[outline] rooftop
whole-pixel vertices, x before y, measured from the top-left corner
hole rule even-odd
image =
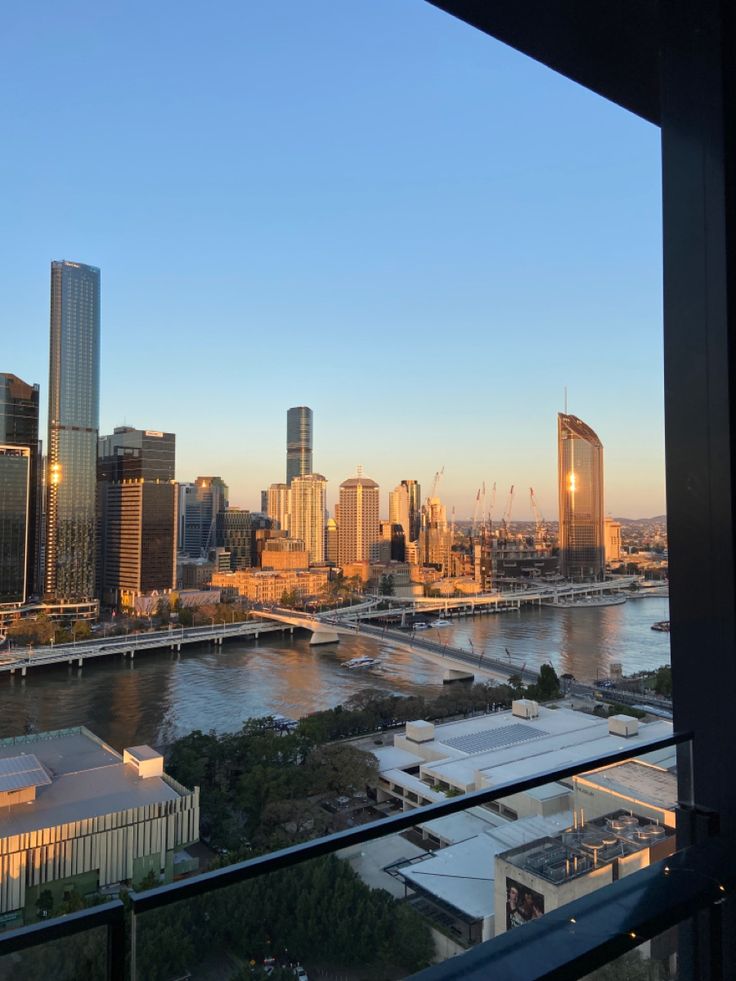
[[[651,806],[671,810],[676,808],[678,800],[676,775],[673,771],[638,760],[633,760],[589,773],[575,779],[601,788],[628,798],[632,798]]]
[[[0,838],[99,816],[151,804],[178,799],[181,795],[167,779],[157,776],[141,778],[133,766],[124,764],[121,756],[83,727],[0,740],[0,760],[13,760],[24,754],[33,755],[50,779],[47,785],[38,786],[35,801],[4,807],[0,812]],[[153,751],[146,747],[136,747],[136,752]]]

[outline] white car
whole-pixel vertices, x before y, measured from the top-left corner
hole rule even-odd
[[[304,968],[300,965],[296,965],[294,969],[294,976],[301,981],[308,981],[308,976]]]

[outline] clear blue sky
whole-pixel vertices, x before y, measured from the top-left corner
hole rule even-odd
[[[466,518],[481,481],[497,482],[501,501],[513,482],[520,491],[516,517],[527,516],[528,485],[534,485],[544,514],[556,515],[556,413],[569,386],[569,408],[597,430],[606,448],[606,511],[640,517],[664,511],[662,398],[659,131],[418,0],[318,0],[104,3],[72,0],[59,4],[14,4],[4,10],[0,50],[3,133],[0,262],[0,368],[47,387],[49,262],[63,257],[102,267],[102,431],[122,423],[177,432],[178,479],[219,473],[230,483],[232,503],[257,508],[260,488],[284,478],[286,408],[308,403],[315,411],[315,467],[329,478],[330,501],[359,462],[386,492],[403,477],[418,478],[427,490],[434,472],[445,465],[442,495]]]

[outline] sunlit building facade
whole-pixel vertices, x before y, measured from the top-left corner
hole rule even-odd
[[[558,479],[560,571],[565,578],[575,581],[602,579],[605,567],[603,477],[603,446],[595,432],[585,423],[575,416],[558,413]]]
[[[381,541],[379,507],[379,485],[371,479],[359,475],[343,482],[340,486],[339,519],[338,528],[338,564],[342,566],[349,563],[365,561],[376,561],[379,554]]]
[[[303,406],[289,408],[287,412],[287,455],[286,482],[290,487],[292,480],[296,477],[312,473],[313,423],[313,413],[310,407]]]
[[[325,516],[327,479],[319,474],[308,474],[293,478],[289,491],[290,495],[290,510],[289,525],[290,535],[304,541],[310,564],[319,564],[325,562]]]
[[[181,535],[180,544],[181,551],[194,558],[206,557],[209,549],[215,547],[217,514],[228,509],[229,488],[220,476],[198,476],[193,484],[185,486],[184,491],[179,500],[182,511],[180,522]]]
[[[269,486],[267,493],[267,516],[275,523],[273,527],[284,531],[288,531],[289,497],[289,486],[284,483],[274,483]]]
[[[46,538],[44,593],[59,599],[82,600],[95,595],[96,546],[96,475],[99,417],[100,329],[100,270],[96,267],[65,261],[54,261],[51,265],[50,379],[49,385]]]

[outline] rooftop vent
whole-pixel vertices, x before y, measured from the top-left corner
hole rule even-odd
[[[413,742],[420,743],[432,741],[435,735],[435,729],[434,724],[423,720],[406,723],[406,738]]]
[[[621,714],[609,717],[608,724],[609,734],[627,738],[638,734],[639,726],[638,720],[630,716]]]
[[[531,719],[539,717],[539,706],[536,701],[529,699],[517,699],[512,702],[512,715],[520,718]]]
[[[163,775],[163,755],[148,746],[143,745],[124,749],[123,762],[132,766],[140,778],[147,778]]]

